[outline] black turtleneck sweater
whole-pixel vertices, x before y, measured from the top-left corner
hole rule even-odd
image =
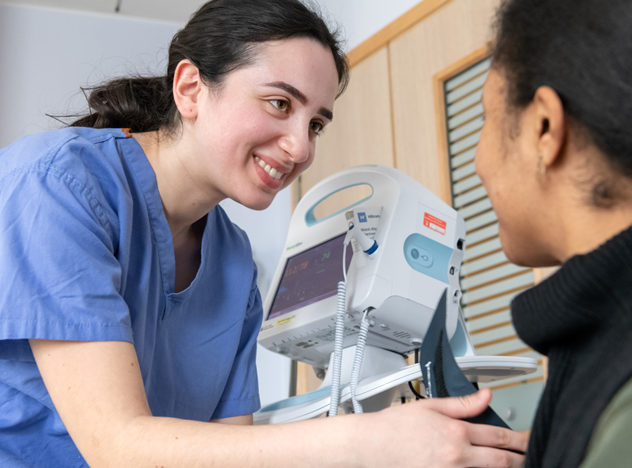
[[[515,327],[520,338],[534,349],[549,358],[549,374],[532,429],[525,468],[575,468],[581,464],[597,421],[610,401],[632,376],[632,228],[628,228],[589,254],[574,256],[566,262],[558,272],[535,287],[516,297],[512,303],[512,314]]]

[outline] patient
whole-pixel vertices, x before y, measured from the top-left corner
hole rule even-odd
[[[475,160],[476,167],[498,216],[502,247],[511,262],[532,267],[563,265],[556,274],[516,298],[512,304],[513,319],[519,336],[536,350],[549,357],[549,376],[533,426],[525,467],[626,467],[632,464],[632,227],[632,30],[632,3],[628,0],[506,0],[498,12],[496,52],[482,95],[486,118]]]

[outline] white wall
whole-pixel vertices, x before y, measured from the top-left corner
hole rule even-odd
[[[58,127],[57,123],[43,114],[61,114],[83,110],[85,101],[79,87],[94,84],[110,77],[136,72],[161,74],[166,65],[167,48],[172,36],[179,28],[179,24],[116,15],[7,4],[0,3],[0,147],[4,147],[21,136]],[[263,212],[253,212],[231,202],[224,204],[232,219],[249,233],[260,272],[260,284],[264,294],[267,290],[282,250],[289,224],[291,205],[289,190],[279,195],[271,207]],[[258,362],[262,401],[264,405],[287,397],[289,390],[290,360],[260,347]]]
[[[174,23],[151,21],[128,17],[43,8],[0,4],[0,147],[4,147],[20,136],[59,127],[55,121],[43,114],[48,113],[62,114],[85,109],[85,101],[79,87],[98,83],[107,78],[135,71],[160,73],[165,66],[166,51],[171,38],[179,27]]]

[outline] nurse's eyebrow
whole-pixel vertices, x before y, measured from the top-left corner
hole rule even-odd
[[[283,82],[272,82],[265,85],[266,86],[273,87],[281,89],[287,92],[297,99],[301,104],[305,105],[308,103],[308,99],[303,93],[293,86],[287,83]]]
[[[276,82],[266,83],[265,86],[278,88],[283,90],[287,92],[298,100],[301,104],[306,105],[309,100],[303,93],[293,86],[285,82],[280,81]],[[333,113],[329,110],[325,108],[320,108],[318,113],[323,116],[329,120],[333,120]]]
[[[318,113],[326,118],[330,121],[334,120],[333,119],[333,113],[327,109],[325,108],[320,108],[318,112]]]

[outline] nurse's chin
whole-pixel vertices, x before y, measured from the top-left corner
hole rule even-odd
[[[255,199],[249,199],[245,197],[237,199],[233,198],[233,201],[240,204],[245,207],[257,211],[261,211],[267,209],[272,203],[276,196],[276,192],[275,194],[270,194],[269,197],[258,197]]]

